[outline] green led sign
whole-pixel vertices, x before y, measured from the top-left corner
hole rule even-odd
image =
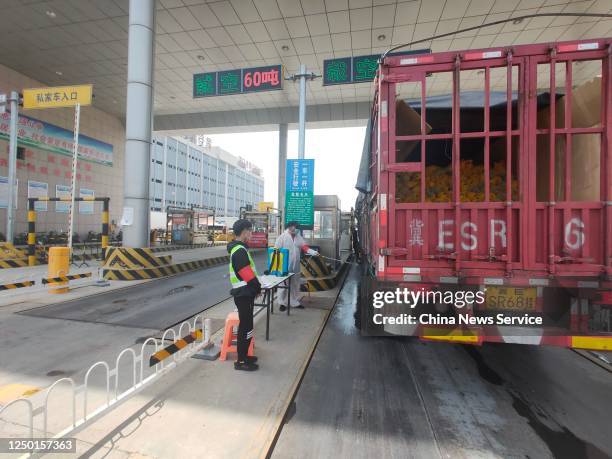
[[[373,81],[375,77],[378,66],[379,55],[371,55],[369,56],[360,56],[352,58],[353,72],[353,82],[357,83],[364,81]]]
[[[352,80],[352,63],[351,65],[352,58],[348,57],[349,58],[343,58],[327,60],[324,60],[324,66],[323,85],[329,85],[350,83]]]
[[[219,95],[240,93],[242,88],[241,85],[241,70],[231,70],[225,71],[218,72],[217,85],[217,90]]]
[[[380,54],[372,55],[349,57],[324,60],[323,81],[323,86],[353,83],[370,82],[374,80],[378,67],[378,61]],[[421,49],[419,50],[391,53],[387,56],[418,54],[430,53],[430,49]]]
[[[216,80],[217,74],[214,72],[209,73],[195,74],[193,78],[193,98],[202,97],[213,96],[217,95],[217,89],[216,91],[217,81]]]
[[[282,89],[283,75],[282,65],[273,65],[261,67],[247,68],[197,74],[193,74],[193,97],[195,98],[265,91]]]

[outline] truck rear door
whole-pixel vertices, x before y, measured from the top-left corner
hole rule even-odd
[[[611,275],[612,254],[610,244],[612,238],[611,175],[611,127],[610,60],[609,53],[601,43],[559,44],[549,54],[529,57],[530,86],[529,113],[530,118],[529,145],[535,161],[529,178],[534,210],[529,230],[530,259],[529,266],[559,276],[598,276],[606,272]],[[545,104],[535,94],[550,93],[550,100]]]
[[[526,59],[499,51],[466,53],[458,60],[422,65],[391,67],[387,76],[389,116],[387,180],[389,216],[388,237],[388,267],[392,270],[403,267],[404,272],[415,272],[405,267],[418,266],[422,275],[426,271],[446,276],[481,276],[484,270],[501,273],[523,268],[525,261],[523,247],[526,221],[527,169],[525,123],[526,104],[522,95],[525,89]]]

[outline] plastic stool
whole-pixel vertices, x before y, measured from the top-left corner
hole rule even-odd
[[[237,340],[237,330],[239,323],[239,317],[237,312],[230,312],[226,318],[224,335],[221,347],[219,360],[225,361],[229,352],[237,353],[237,347],[235,343]],[[251,340],[248,352],[248,356],[254,356],[254,336]],[[233,331],[235,326],[236,332]]]

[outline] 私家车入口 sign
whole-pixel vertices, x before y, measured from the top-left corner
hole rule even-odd
[[[289,159],[286,163],[286,185],[285,208],[285,224],[290,221],[297,221],[302,229],[312,229],[314,222],[314,159]]]
[[[50,87],[23,89],[23,107],[26,109],[39,109],[50,108],[71,107],[78,104],[82,106],[91,105],[93,87],[90,83],[89,85],[64,86],[56,87]]]
[[[204,73],[194,74],[193,79],[193,97],[196,98],[235,94],[274,90],[282,89],[283,73],[282,65],[275,65],[271,66],[238,69]]]

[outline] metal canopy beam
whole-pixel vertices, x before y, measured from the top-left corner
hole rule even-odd
[[[224,128],[249,128],[257,126],[267,126],[267,130],[277,130],[279,124],[298,124],[298,106],[261,109],[241,110],[160,115],[156,115],[154,121],[154,131],[176,131],[194,129],[222,130]],[[338,122],[348,122],[355,125],[362,125],[368,119],[370,112],[370,102],[356,102],[345,104],[332,104],[312,105],[308,107],[308,124],[329,122],[336,127]]]

